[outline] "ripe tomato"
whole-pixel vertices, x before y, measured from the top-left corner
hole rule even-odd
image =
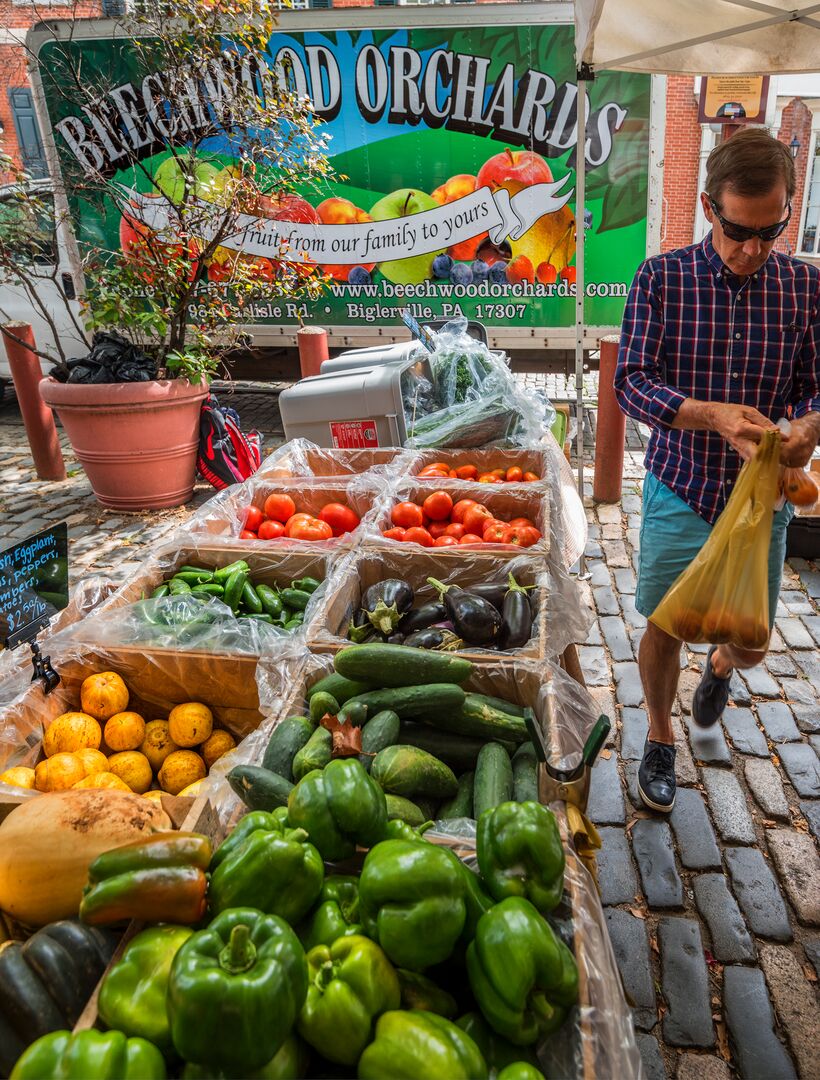
[[[472,533],[466,533],[459,541],[459,546],[470,544],[480,544],[483,542],[481,537],[479,535]]]
[[[285,535],[285,527],[281,522],[267,519],[260,526],[258,532],[258,538],[262,540],[275,540]]]
[[[393,528],[383,531],[383,535],[387,538],[398,541],[404,541],[406,532],[405,528],[393,527]]]
[[[425,547],[433,546],[434,542],[432,537],[426,529],[419,527],[412,527],[406,530],[404,540],[407,542],[417,543]]]
[[[528,471],[523,473],[523,482],[534,482],[539,480],[540,478],[538,475],[530,471]]]
[[[447,547],[458,546],[459,542],[455,537],[444,534],[435,539],[433,547]]]
[[[285,494],[274,493],[267,497],[264,506],[264,513],[269,518],[284,523],[288,522],[290,518],[296,514],[296,507],[292,498]]]
[[[469,508],[479,505],[475,500],[469,499],[462,499],[455,503],[451,515],[451,521],[454,523],[463,523],[463,519],[466,512]]]
[[[420,471],[419,476],[421,478],[429,479],[434,478],[444,478],[448,476],[448,471],[445,467],[433,465],[431,466],[427,466]]]
[[[481,535],[483,532],[484,523],[493,517],[492,513],[484,506],[480,504],[476,505],[468,509],[463,518],[462,522],[467,532]]]
[[[465,480],[473,480],[477,477],[478,473],[477,467],[471,463],[463,466],[457,467],[455,471],[458,478]]]
[[[497,468],[489,471],[494,475],[498,477],[502,482],[505,478],[506,474],[506,470],[502,468]]]
[[[394,506],[391,512],[391,520],[394,525],[407,529],[413,527],[421,527],[423,522],[423,513],[421,507],[411,502],[402,502]]]
[[[501,479],[494,473],[484,473],[478,477],[478,483],[495,484],[501,483]]]
[[[428,516],[432,521],[443,521],[448,520],[453,509],[453,501],[450,495],[445,491],[441,490],[437,490],[427,497],[424,501],[422,509],[424,514]]]
[[[264,515],[258,507],[252,505],[248,507],[245,513],[244,524],[244,529],[253,532],[257,532],[259,527],[264,519]]]
[[[287,524],[287,535],[293,539],[311,541],[318,541],[331,539],[333,535],[331,526],[318,518],[307,515],[298,515]]]
[[[451,468],[448,472],[448,477],[453,479],[458,478],[456,470],[455,470]]]
[[[501,522],[493,522],[489,527],[484,530],[482,539],[485,543],[498,544],[505,544],[511,542],[511,537],[514,532],[509,526]]]
[[[335,537],[343,535],[354,530],[360,523],[358,516],[346,505],[339,503],[328,503],[319,512],[319,519],[325,522],[330,526]]]
[[[426,468],[436,469],[442,471],[446,476],[449,472],[450,466],[444,462],[435,462]]]
[[[538,542],[541,538],[541,534],[539,530],[531,526],[518,526],[510,528],[511,537],[507,542],[523,547],[528,547]]]
[[[240,533],[240,539],[249,540],[254,540],[258,539],[257,533],[246,529],[243,529]]]
[[[508,523],[511,527],[521,527],[519,526],[535,527],[533,521],[526,517],[521,516],[513,519]]]
[[[505,482],[522,482],[524,473],[522,469],[518,466],[514,466],[506,469]]]
[[[434,540],[445,534],[449,527],[445,521],[436,521],[429,524],[428,530],[433,538]]]
[[[459,540],[465,535],[466,530],[462,523],[453,523],[446,526],[445,532],[446,534],[454,537]]]
[[[482,535],[489,529],[498,525],[505,527],[507,527],[508,523],[500,519],[491,516],[482,522],[481,529],[475,531],[480,531]]]

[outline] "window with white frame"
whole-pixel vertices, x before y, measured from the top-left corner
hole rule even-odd
[[[799,245],[799,250],[802,254],[815,255],[819,254],[820,229],[817,228],[820,223],[820,141],[817,137],[817,132],[813,132],[807,171],[807,182],[804,197],[804,208],[803,225]]]

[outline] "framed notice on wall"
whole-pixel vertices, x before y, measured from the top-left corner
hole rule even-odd
[[[699,104],[699,123],[729,123],[733,124],[746,123],[764,123],[766,111],[769,83],[769,76],[718,75],[702,77]]]

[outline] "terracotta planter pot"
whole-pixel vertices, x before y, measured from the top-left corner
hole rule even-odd
[[[63,384],[49,377],[42,380],[39,387],[42,400],[55,410],[101,504],[108,507],[132,511],[181,505],[191,497],[195,480],[201,403],[208,391],[205,384],[196,386],[183,379],[128,383],[96,384]]]

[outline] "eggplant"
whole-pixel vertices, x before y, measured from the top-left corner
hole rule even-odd
[[[457,586],[447,586],[433,578],[427,578],[428,582],[440,592],[448,615],[454,626],[455,633],[466,642],[473,645],[491,645],[497,638],[502,622],[500,613],[490,602],[479,596],[473,595]]]
[[[395,632],[387,637],[386,641],[390,644],[400,645],[405,643],[405,635],[400,632]]]
[[[521,647],[529,641],[531,635],[533,619],[528,591],[529,587],[519,586],[511,572],[508,577],[509,587],[505,595],[502,616],[502,623],[498,638],[499,647],[503,650]]]
[[[410,611],[404,616],[399,624],[399,630],[404,634],[409,635],[428,628],[447,619],[447,613],[444,604],[439,601],[427,602],[418,608]]]
[[[410,647],[429,649],[438,649],[444,642],[444,631],[438,628],[433,627],[429,627],[417,631],[407,636],[404,641],[404,644]]]
[[[501,613],[505,597],[507,590],[507,586],[503,584],[484,583],[480,583],[466,587],[465,591],[473,595],[478,596],[486,600],[490,603]]]
[[[360,607],[349,624],[347,638],[357,644],[362,644],[372,639],[375,635],[375,631],[369,620],[367,612]]]
[[[370,586],[365,592],[362,598],[362,609],[375,629],[388,636],[395,630],[404,614],[410,610],[414,601],[414,592],[409,583],[400,579],[389,578]]]

